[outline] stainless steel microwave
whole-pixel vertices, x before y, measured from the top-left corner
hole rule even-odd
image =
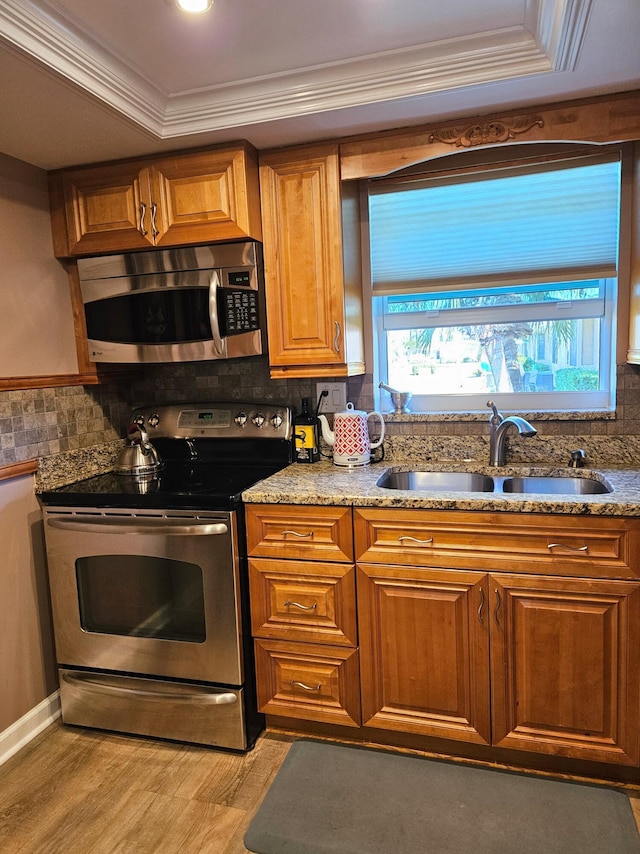
[[[159,363],[225,359],[258,355],[262,353],[266,338],[261,245],[252,241],[237,243],[211,244],[79,259],[78,270],[85,315],[90,359],[96,362],[140,363]]]

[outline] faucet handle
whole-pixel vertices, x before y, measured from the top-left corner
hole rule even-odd
[[[492,409],[493,413],[490,417],[490,421],[492,425],[496,426],[500,424],[503,420],[503,416],[499,412],[495,404],[492,400],[488,400],[486,406]]]

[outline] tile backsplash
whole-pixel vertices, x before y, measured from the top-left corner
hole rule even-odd
[[[151,403],[217,400],[247,400],[284,403],[299,407],[301,398],[315,395],[315,379],[271,380],[266,357],[258,357],[224,362],[202,362],[149,366],[141,370],[139,379],[88,387],[75,386],[0,392],[0,465],[108,444],[124,436],[132,407]],[[593,464],[640,463],[640,368],[624,364],[618,368],[617,408],[615,417],[588,419],[578,413],[573,417],[532,419],[540,429],[536,442],[514,438],[510,443],[510,461],[535,462],[565,456],[568,450],[584,446]],[[488,416],[484,413],[466,418],[411,415],[388,418],[386,448],[389,459],[418,455],[420,459],[483,459],[487,452]],[[371,374],[348,379],[347,400],[368,411],[374,408],[374,388]]]
[[[5,465],[62,452],[77,450],[111,441],[121,436],[130,406],[123,389],[110,386],[68,386],[0,392],[0,465]]]

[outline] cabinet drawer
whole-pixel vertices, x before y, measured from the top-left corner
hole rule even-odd
[[[373,563],[426,566],[467,567],[553,574],[624,578],[637,578],[639,574],[632,557],[638,550],[638,520],[619,518],[533,514],[449,512],[415,510],[362,508],[355,511],[354,522],[357,559]]]
[[[323,507],[299,505],[246,505],[248,552],[250,556],[346,562],[353,562],[353,539],[351,507]]]
[[[249,569],[251,600],[252,634],[257,637],[337,644],[348,646],[357,646],[355,590],[355,570],[351,565],[292,561],[287,562],[264,559],[249,559]]]
[[[358,655],[357,650],[313,644],[298,644],[257,639],[255,644],[258,704],[260,711],[269,714],[358,727],[361,721]]]

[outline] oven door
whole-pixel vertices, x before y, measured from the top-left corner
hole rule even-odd
[[[209,682],[238,686],[243,682],[241,634],[239,561],[235,513],[227,513],[48,507],[44,510],[45,531],[57,658],[60,665]]]

